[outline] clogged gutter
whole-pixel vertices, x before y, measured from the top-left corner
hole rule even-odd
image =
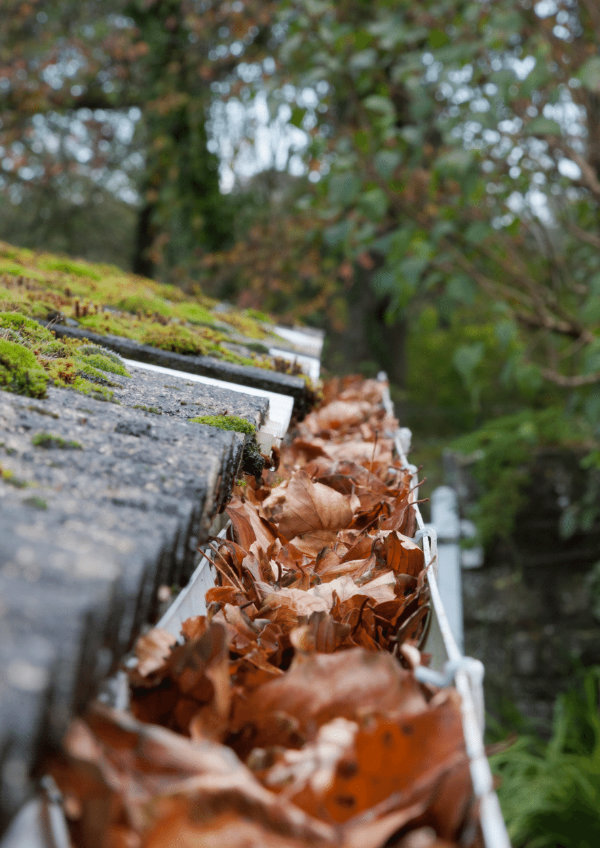
[[[410,474],[394,456],[393,433],[398,423],[383,408],[381,383],[349,379],[326,385],[323,405],[302,422],[292,443],[283,450],[278,471],[265,471],[259,484],[249,477],[228,506],[233,538],[216,541],[211,550],[217,583],[207,594],[207,614],[186,620],[179,643],[168,633],[155,629],[137,641],[137,664],[130,672],[130,711],[122,712],[96,705],[70,728],[62,753],[49,767],[63,793],[75,846],[239,846],[376,848],[386,845],[426,848],[475,847],[482,844],[461,725],[460,699],[454,689],[435,689],[417,682],[413,668],[426,661],[420,650],[430,610],[423,551],[411,540],[415,527]]]

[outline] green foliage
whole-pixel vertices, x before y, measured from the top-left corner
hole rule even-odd
[[[525,502],[528,488],[532,482],[530,474],[531,463],[537,451],[546,447],[559,447],[576,449],[590,435],[580,418],[568,415],[562,407],[551,406],[540,410],[527,409],[489,421],[472,433],[454,441],[450,447],[472,460],[472,470],[481,490],[473,513],[482,541],[487,544],[496,536],[507,536],[512,532],[516,515]]]
[[[230,239],[233,204],[220,192],[219,159],[209,142],[209,117],[215,92],[234,83],[236,63],[262,57],[266,41],[264,27],[272,2],[233,5],[195,0],[167,0],[149,5],[138,0],[109,0],[102,4],[69,0],[38,15],[37,4],[22,4],[7,0],[0,23],[0,43],[4,44],[1,141],[3,169],[0,233],[6,238],[90,257],[107,256],[122,265],[133,255],[134,270],[147,274],[157,272],[179,281],[198,260],[198,252],[221,247]],[[55,70],[41,74],[40,67]]]
[[[523,381],[518,387],[515,370],[520,362],[521,350],[511,324],[505,326],[485,304],[478,302],[472,307],[457,307],[451,311],[449,319],[442,321],[437,308],[431,305],[424,306],[409,327],[407,342],[408,371],[403,395],[408,425],[421,435],[452,437],[477,428],[487,419],[519,409],[523,402],[539,402],[542,394],[536,386],[530,386],[527,391]],[[548,401],[547,392],[542,399]]]
[[[598,816],[598,799],[600,795],[600,729],[599,696],[600,668],[591,668],[584,674],[575,687],[557,698],[551,738],[547,742],[533,735],[522,736],[506,750],[490,757],[492,768],[500,780],[498,793],[512,843],[517,848],[593,848],[600,842],[600,820]]]

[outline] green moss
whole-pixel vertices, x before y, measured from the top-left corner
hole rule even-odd
[[[0,387],[13,391],[43,398],[48,380],[60,387],[68,387],[103,400],[112,400],[114,394],[106,388],[121,385],[108,377],[109,374],[130,377],[119,356],[99,346],[73,339],[57,340],[52,332],[35,321],[18,312],[1,312],[0,317],[0,339],[8,345],[13,344],[17,347],[8,349],[11,355],[4,359],[4,375],[0,379]],[[37,367],[38,380],[33,382],[32,362]],[[22,373],[27,361],[27,370],[29,376],[24,378]],[[43,381],[43,393],[38,386]],[[18,363],[16,355],[18,347],[19,352]]]
[[[177,304],[176,310],[179,316],[183,319],[193,324],[212,326],[215,322],[215,319],[208,309],[200,304],[193,302]]]
[[[88,315],[80,318],[79,321],[82,327],[87,328],[97,333],[102,334],[122,335],[131,338],[135,338],[141,321],[137,317],[127,314],[121,314],[104,311],[96,314]]]
[[[83,447],[79,442],[72,440],[66,440],[60,436],[58,436],[45,432],[41,432],[34,435],[31,440],[34,447],[40,447],[48,449],[61,449],[65,450],[82,449]]]
[[[42,498],[36,495],[25,498],[23,501],[24,504],[40,510],[46,510],[48,506],[46,501]]]
[[[163,325],[156,323],[143,330],[138,337],[141,343],[182,354],[203,355],[207,353],[208,348],[206,342],[187,327],[174,325]]]
[[[77,350],[77,356],[80,361],[84,361],[95,368],[105,372],[112,373],[122,376],[127,377],[131,376],[125,367],[120,357],[112,351],[97,345],[84,343]]]
[[[32,280],[40,281],[44,279],[43,275],[27,266],[13,261],[0,261],[0,274],[5,274],[17,277],[23,277]]]
[[[52,341],[54,337],[51,332],[35,321],[18,312],[0,312],[0,334],[6,338],[21,343],[40,343]]]
[[[102,279],[102,275],[90,265],[86,263],[73,261],[66,258],[62,258],[51,256],[42,256],[38,261],[38,266],[43,269],[51,271],[56,271],[98,281]]]
[[[0,479],[4,482],[16,488],[27,488],[30,484],[23,480],[17,478],[11,470],[0,467]]]
[[[254,424],[238,416],[222,415],[206,415],[189,419],[190,422],[208,425],[224,430],[240,432],[246,435],[242,458],[242,469],[244,473],[252,475],[258,482],[264,468],[265,460],[260,450],[255,437],[256,429]]]
[[[101,386],[117,387],[121,384],[108,378],[106,374],[115,374],[121,376],[130,377],[121,360],[117,355],[98,346],[85,344],[76,349],[73,355],[73,359],[76,370],[76,376],[97,384]]]
[[[13,262],[7,261],[9,262],[0,262],[0,274],[8,274],[16,276],[23,275],[27,273],[27,269],[23,266],[19,264]]]
[[[139,404],[135,404],[132,408],[140,409],[149,413],[156,414],[162,414],[162,410],[156,407]]]
[[[42,367],[38,363],[34,354],[21,344],[0,338],[0,388],[14,393],[23,394],[33,397],[45,397],[48,378]]]
[[[84,395],[91,396],[97,400],[106,401],[114,401],[114,392],[108,387],[104,385],[96,384],[83,377],[76,377],[70,387]]]
[[[264,339],[267,334],[263,326],[253,317],[247,312],[235,312],[231,311],[219,314],[219,319],[227,323],[244,336],[253,339]]]
[[[171,305],[163,298],[157,296],[150,292],[147,293],[138,293],[125,296],[116,302],[115,306],[119,309],[129,312],[147,314],[152,315],[157,314],[167,317],[172,311]]]
[[[271,369],[274,365],[266,355],[266,349],[256,343],[267,336],[263,325],[268,316],[250,310],[213,313],[217,303],[205,296],[198,287],[187,293],[180,288],[123,272],[112,266],[96,264],[49,254],[38,254],[0,243],[0,308],[20,312],[27,317],[41,320],[75,318],[81,326],[101,335],[111,334],[121,336],[166,350],[188,355],[206,355],[244,366],[249,365]],[[233,332],[255,342],[239,349],[227,347]]]
[[[4,257],[8,259],[13,259],[18,261],[27,260],[33,256],[33,251],[26,248],[18,248],[6,243],[0,242],[0,256]]]
[[[256,428],[254,424],[238,416],[222,415],[206,415],[189,419],[190,422],[204,424],[224,430],[234,431],[250,435],[256,433]]]

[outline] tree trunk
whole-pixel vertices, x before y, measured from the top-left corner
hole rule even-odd
[[[150,250],[153,243],[154,237],[152,226],[152,215],[153,209],[150,203],[144,203],[139,212],[137,221],[134,248],[134,254],[132,260],[132,268],[134,273],[147,277],[153,277],[155,269],[154,264],[150,256]]]

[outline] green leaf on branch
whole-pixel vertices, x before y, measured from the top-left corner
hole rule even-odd
[[[360,198],[359,203],[362,212],[372,221],[380,221],[385,216],[388,206],[388,199],[386,194],[381,188],[373,188],[364,193]]]
[[[542,115],[541,115],[528,122],[525,126],[524,131],[529,135],[561,135],[561,128],[558,122]]]
[[[292,108],[291,115],[289,119],[290,124],[296,127],[301,128],[303,124],[304,119],[307,113],[307,109],[296,105]]]
[[[585,62],[578,72],[577,77],[586,89],[594,93],[600,93],[600,56],[593,56]]]
[[[467,385],[472,383],[475,370],[482,360],[484,352],[484,346],[482,342],[477,342],[467,345],[461,345],[455,352],[453,358],[453,362],[456,369],[462,377]]]
[[[383,179],[387,180],[391,178],[399,164],[402,162],[402,157],[398,150],[392,150],[384,149],[379,151],[378,151],[374,158],[375,167],[378,173]]]
[[[360,179],[355,175],[348,173],[339,173],[334,175],[329,179],[328,192],[329,201],[336,206],[346,206],[350,204],[357,198],[361,185]]]

